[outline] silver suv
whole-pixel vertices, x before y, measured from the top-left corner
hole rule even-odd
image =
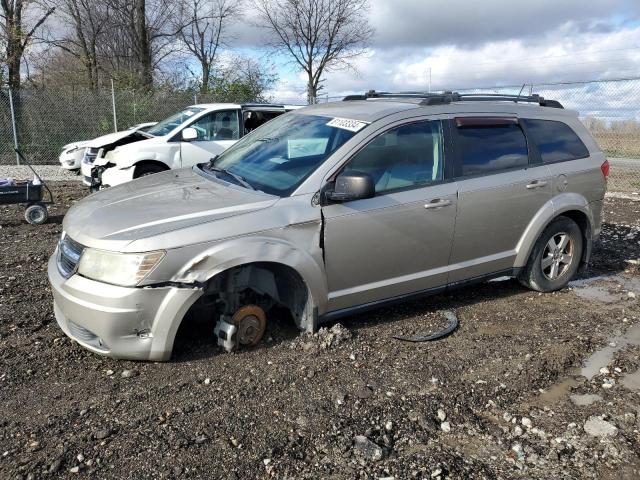
[[[273,307],[285,307],[301,330],[313,331],[320,323],[394,301],[505,275],[513,276],[532,289],[545,292],[561,289],[589,259],[592,243],[599,233],[608,166],[605,156],[573,112],[539,96],[515,97],[448,93],[392,95],[372,92],[333,103],[313,106],[285,114],[259,128],[211,161],[186,169],[160,173],[91,195],[73,206],[64,219],[64,233],[48,267],[57,321],[66,334],[91,351],[119,358],[168,360],[179,325],[193,317],[211,319],[211,332],[227,350],[260,342]]]

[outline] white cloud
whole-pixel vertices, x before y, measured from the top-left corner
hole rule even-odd
[[[361,93],[370,89],[391,91],[428,90],[430,70],[432,90],[457,89],[536,83],[535,91],[545,91],[549,97],[557,97],[570,107],[588,113],[594,112],[613,117],[630,108],[629,103],[617,97],[638,84],[579,85],[550,88],[541,85],[553,82],[575,80],[610,79],[640,75],[640,2],[627,0],[585,2],[581,0],[539,0],[535,2],[448,0],[371,0],[370,21],[377,30],[368,53],[356,61],[355,69],[326,73],[323,94],[338,98],[349,93]],[[304,99],[305,78],[289,75],[286,84],[279,85],[273,93],[274,97],[288,99],[298,91],[296,98]]]

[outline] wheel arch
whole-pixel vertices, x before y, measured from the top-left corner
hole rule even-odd
[[[170,170],[170,166],[164,162],[159,160],[151,160],[148,159],[136,161],[133,165],[134,170],[133,179],[138,178],[139,169],[145,166],[156,166],[161,167],[163,171]]]
[[[592,245],[593,217],[587,200],[579,194],[567,194],[555,198],[547,202],[537,213],[528,225],[517,246],[517,253],[514,267],[520,268],[525,266],[537,240],[551,222],[560,216],[564,216],[571,219],[577,223],[582,233],[584,247],[581,260],[581,270],[588,264],[591,255]]]
[[[305,331],[313,331],[316,327],[318,312],[322,313],[326,307],[327,287],[324,270],[321,264],[321,250],[317,247],[318,258],[308,251],[282,239],[261,236],[242,239],[233,239],[208,249],[185,264],[172,281],[191,284],[197,283],[206,291],[219,275],[227,273],[235,269],[255,266],[273,272],[278,276],[289,274],[289,280],[295,283],[298,278],[307,290],[308,300],[305,306],[303,318],[298,319],[298,326]]]

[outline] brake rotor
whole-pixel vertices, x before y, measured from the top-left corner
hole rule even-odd
[[[248,305],[242,307],[235,312],[232,318],[232,322],[237,328],[237,337],[239,345],[248,346],[254,346],[260,341],[266,330],[266,316],[263,309],[255,305]]]

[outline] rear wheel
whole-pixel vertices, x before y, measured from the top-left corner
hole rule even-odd
[[[580,228],[573,220],[561,216],[554,220],[544,231],[537,241],[526,265],[519,277],[522,284],[534,290],[542,292],[550,292],[564,288],[577,272],[581,261],[583,249],[583,237]]]
[[[144,164],[136,166],[134,178],[139,178],[161,172],[167,170],[167,168],[157,164],[149,163],[151,164]]]
[[[45,205],[41,204],[31,204],[25,211],[25,218],[28,223],[34,225],[40,225],[46,222],[48,218],[48,211]]]

